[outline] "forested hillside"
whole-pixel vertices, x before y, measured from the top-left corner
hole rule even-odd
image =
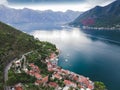
[[[3,90],[4,82],[3,74],[5,66],[12,60],[14,60],[16,58],[20,58],[24,53],[32,51],[37,50],[41,53],[39,54],[42,54],[42,59],[43,59],[52,52],[56,50],[55,44],[54,46],[53,44],[46,42],[41,42],[37,39],[34,38],[34,37],[20,31],[15,29],[15,28],[12,27],[1,22],[0,23],[0,89]]]

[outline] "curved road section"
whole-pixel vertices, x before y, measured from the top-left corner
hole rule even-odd
[[[4,72],[4,81],[6,82],[8,79],[8,71],[10,68],[13,62],[19,60],[23,60],[23,58],[26,62],[26,58],[25,55],[27,55],[33,52],[33,51],[29,52],[28,52],[22,55],[23,56],[19,59],[17,59],[17,58],[13,60],[5,67]],[[5,90],[10,90],[9,87],[5,86]]]

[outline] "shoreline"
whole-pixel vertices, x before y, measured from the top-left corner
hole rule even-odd
[[[120,31],[120,28],[112,27],[111,28],[105,27],[93,27],[85,26],[80,27],[84,30],[104,30],[113,31],[111,30],[116,31],[114,30]]]
[[[70,75],[74,77],[75,78],[77,78],[75,80],[81,83],[86,83],[86,85],[88,85],[87,87],[83,86],[85,85],[81,86],[81,89],[85,90],[83,89],[87,90],[93,90],[94,88],[94,82],[92,82],[89,78],[82,75],[76,73],[69,70],[64,69],[57,65],[59,64],[57,64],[58,62],[60,60],[58,58],[59,56],[60,55],[56,56],[53,57],[48,60],[46,60],[48,68],[49,71],[53,71],[58,72],[58,75],[61,73],[65,72],[66,75]],[[57,62],[57,63],[56,64],[52,63],[52,61],[53,61]],[[54,67],[54,65],[56,65],[56,67]],[[71,80],[70,82],[72,83]],[[53,64],[53,68],[52,67]],[[87,84],[89,83],[89,85]],[[51,61],[51,59],[52,59],[52,60]],[[51,64],[50,65],[50,63],[51,63]],[[71,76],[71,78],[72,78],[72,77]],[[82,80],[83,79],[85,80]],[[73,81],[73,83],[74,83],[74,82]],[[88,81],[88,82],[87,82],[87,81]]]
[[[28,75],[33,76],[37,79],[34,84],[38,86],[42,84],[49,85],[47,86],[53,87],[58,90],[60,89],[58,88],[62,88],[62,90],[65,90],[63,89],[67,90],[65,88],[68,88],[73,87],[74,89],[78,88],[82,90],[93,90],[94,88],[94,82],[89,79],[89,78],[82,75],[76,73],[69,70],[64,69],[59,66],[58,67],[59,55],[59,50],[57,50],[58,54],[57,54],[54,52],[49,55],[51,56],[46,57],[45,62],[44,62],[47,66],[48,73],[49,72],[51,73],[51,77],[49,77],[49,73],[47,76],[43,77],[42,74],[44,74],[40,72],[41,67],[40,69],[36,64],[35,66],[34,62],[32,63],[26,63],[24,64],[25,68],[21,68],[26,74],[30,74]],[[21,63],[19,58],[18,60],[15,61],[16,65],[16,66],[20,66],[21,67]],[[62,85],[57,83],[53,80],[57,80],[56,79],[64,84],[66,86],[60,86]],[[16,84],[15,87],[18,86],[22,88],[22,84],[20,83],[18,84]],[[31,69],[29,71],[27,67],[26,69],[26,66],[27,64],[30,68],[31,66]],[[24,55],[28,55],[27,54],[23,54],[21,58],[22,60],[23,56],[25,57]],[[49,78],[53,79],[51,80],[53,81],[49,81]],[[21,71],[17,72],[15,73],[21,73]]]

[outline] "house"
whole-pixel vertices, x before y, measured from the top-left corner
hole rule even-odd
[[[90,84],[89,83],[88,87],[90,90],[94,89],[94,86]]]
[[[37,79],[41,80],[39,79],[42,79],[42,76],[38,73],[34,73],[34,75]]]
[[[36,80],[35,83],[35,85],[39,85],[42,84],[42,80]]]
[[[15,90],[23,90],[21,86],[17,86],[16,88],[15,86]]]
[[[76,83],[74,83],[68,80],[64,80],[64,84],[67,86],[72,87],[77,87]]]
[[[85,90],[93,90],[89,88],[88,88]]]
[[[48,76],[45,77],[40,80],[36,80],[35,85],[37,85],[44,84],[48,82]]]
[[[52,68],[52,64],[49,62],[48,61],[47,66],[48,70],[50,68]]]
[[[70,87],[66,86],[62,89],[65,90],[69,90],[69,88]]]
[[[73,80],[78,81],[79,77],[80,76],[74,75],[73,78]]]
[[[70,74],[70,71],[62,69],[62,73],[64,73],[65,75],[68,74],[66,75]]]
[[[58,84],[54,82],[49,82],[49,86],[52,87],[56,88],[57,86],[58,88]]]
[[[61,76],[57,73],[53,75],[52,76],[53,79],[56,78],[60,80],[62,79],[62,76]]]
[[[51,60],[50,58],[50,62],[53,64],[51,65],[57,65],[58,63],[58,59],[57,58],[53,58]]]
[[[47,83],[48,81],[48,76],[47,76],[43,78],[42,81],[43,83]]]
[[[16,68],[17,67],[21,67],[21,62],[22,61],[19,60],[15,61]]]
[[[34,67],[35,66],[34,63],[30,63],[29,65],[30,67]]]
[[[36,72],[40,73],[40,71],[39,67],[35,65],[33,63],[29,64],[29,65],[34,72]]]
[[[79,89],[82,90],[86,90],[83,88]]]
[[[53,71],[53,67],[51,63],[49,61],[47,64],[48,71]]]
[[[34,76],[34,71],[30,70],[31,71],[27,71],[27,75],[28,74],[32,76]]]
[[[17,84],[15,86],[15,90],[23,90],[21,83]]]

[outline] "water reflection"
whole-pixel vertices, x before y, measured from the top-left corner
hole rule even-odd
[[[66,52],[66,50],[70,51],[74,50],[72,51],[78,51],[85,52],[85,54],[92,54],[91,51],[93,52],[93,51],[95,52],[99,50],[102,52],[104,52],[104,50],[107,50],[107,48],[109,52],[111,52],[113,51],[108,49],[109,48],[113,47],[111,46],[113,45],[109,45],[104,42],[101,41],[96,38],[95,39],[94,41],[93,37],[88,37],[88,35],[82,32],[77,28],[73,28],[75,29],[69,29],[71,30],[64,29],[60,31],[61,30],[54,30],[50,31],[42,30],[37,30],[31,33],[31,34],[37,38],[38,38],[42,41],[48,41],[57,45],[57,47],[61,49],[64,52]],[[101,47],[100,49],[98,48]]]
[[[57,41],[58,41],[58,39],[62,41],[67,41],[67,42],[71,41],[72,38],[72,40],[77,39],[78,41],[78,38],[80,42],[81,40],[81,42],[87,40],[85,37],[84,33],[80,32],[81,31],[77,29],[71,30],[69,30],[69,31],[65,29],[66,30],[60,30],[62,31],[57,30],[47,31],[43,30],[45,31],[41,30],[37,30],[31,33],[36,37],[37,37],[42,40],[47,40],[48,42],[48,40],[53,42],[53,43]]]

